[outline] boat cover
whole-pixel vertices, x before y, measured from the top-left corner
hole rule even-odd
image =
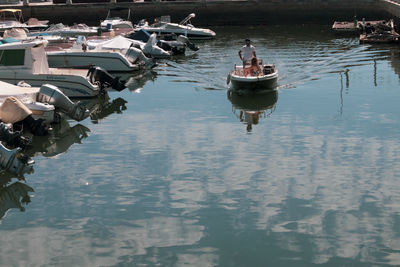
[[[23,29],[17,28],[13,28],[9,30],[4,31],[3,38],[9,38],[9,37],[21,40],[23,40],[27,39],[27,35],[25,30]]]
[[[128,36],[129,39],[138,40],[143,42],[147,42],[150,37],[150,35],[146,30],[142,29],[140,30],[135,32],[129,35]]]
[[[19,100],[16,97],[10,96],[5,99],[5,100],[0,107],[0,118],[3,122],[8,123],[15,123],[23,120],[30,115],[32,115],[32,111]]]
[[[48,62],[47,55],[44,48],[44,45],[38,45],[40,46],[33,47],[31,48],[32,62],[32,68],[33,74],[48,74],[49,72],[49,67]]]

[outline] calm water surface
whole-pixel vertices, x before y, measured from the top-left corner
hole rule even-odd
[[[55,127],[51,137],[34,139],[34,147],[27,151],[36,161],[33,174],[27,174],[24,181],[5,174],[0,180],[3,187],[0,192],[0,265],[9,266],[353,266],[371,266],[400,265],[400,118],[399,114],[400,92],[400,55],[398,46],[359,45],[356,38],[338,38],[331,34],[328,26],[265,26],[248,28],[215,27],[218,36],[215,40],[199,43],[201,50],[196,53],[162,62],[152,73],[145,73],[131,79],[130,90],[114,92],[91,103],[96,110],[92,116],[80,123],[69,121]],[[278,92],[253,96],[229,93],[225,78],[235,63],[240,64],[237,53],[246,37],[251,38],[260,58],[276,64],[280,74]]]

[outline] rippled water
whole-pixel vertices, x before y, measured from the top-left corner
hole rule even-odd
[[[234,27],[215,28],[217,39],[199,43],[201,50],[186,56],[164,61],[151,73],[142,73],[130,80],[130,91],[111,92],[105,98],[92,101],[94,113],[81,123],[66,121],[55,127],[50,138],[34,138],[34,147],[25,152],[36,160],[35,171],[20,181],[6,174],[1,178],[0,205],[0,265],[9,266],[261,266],[371,266],[400,265],[400,165],[400,120],[398,114],[400,98],[400,47],[385,45],[359,45],[357,39],[336,37],[329,31],[329,26],[263,26],[250,28]],[[279,72],[279,88],[276,92],[254,95],[237,94],[227,90],[226,76],[235,63],[240,64],[237,52],[246,37],[251,38],[260,58],[276,64]]]

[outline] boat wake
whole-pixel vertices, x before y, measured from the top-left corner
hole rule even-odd
[[[278,84],[278,89],[290,89],[310,81],[322,79],[330,74],[348,72],[352,68],[376,64],[376,61],[384,60],[390,57],[392,46],[382,46],[360,45],[357,38],[325,38],[318,40],[312,36],[298,40],[292,38],[290,43],[285,35],[274,38],[261,38],[253,40],[257,53],[258,58],[263,58],[265,63],[275,63],[279,73]],[[200,49],[194,56],[178,58],[159,67],[159,75],[171,77],[171,82],[195,84],[196,90],[227,90],[227,75],[235,64],[241,64],[237,54],[241,44],[240,40],[228,41],[222,38],[200,44]]]

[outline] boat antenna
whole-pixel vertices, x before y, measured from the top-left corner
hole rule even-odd
[[[181,24],[182,25],[188,22],[190,19],[195,17],[195,13],[192,13],[190,14],[184,19],[178,24]]]

